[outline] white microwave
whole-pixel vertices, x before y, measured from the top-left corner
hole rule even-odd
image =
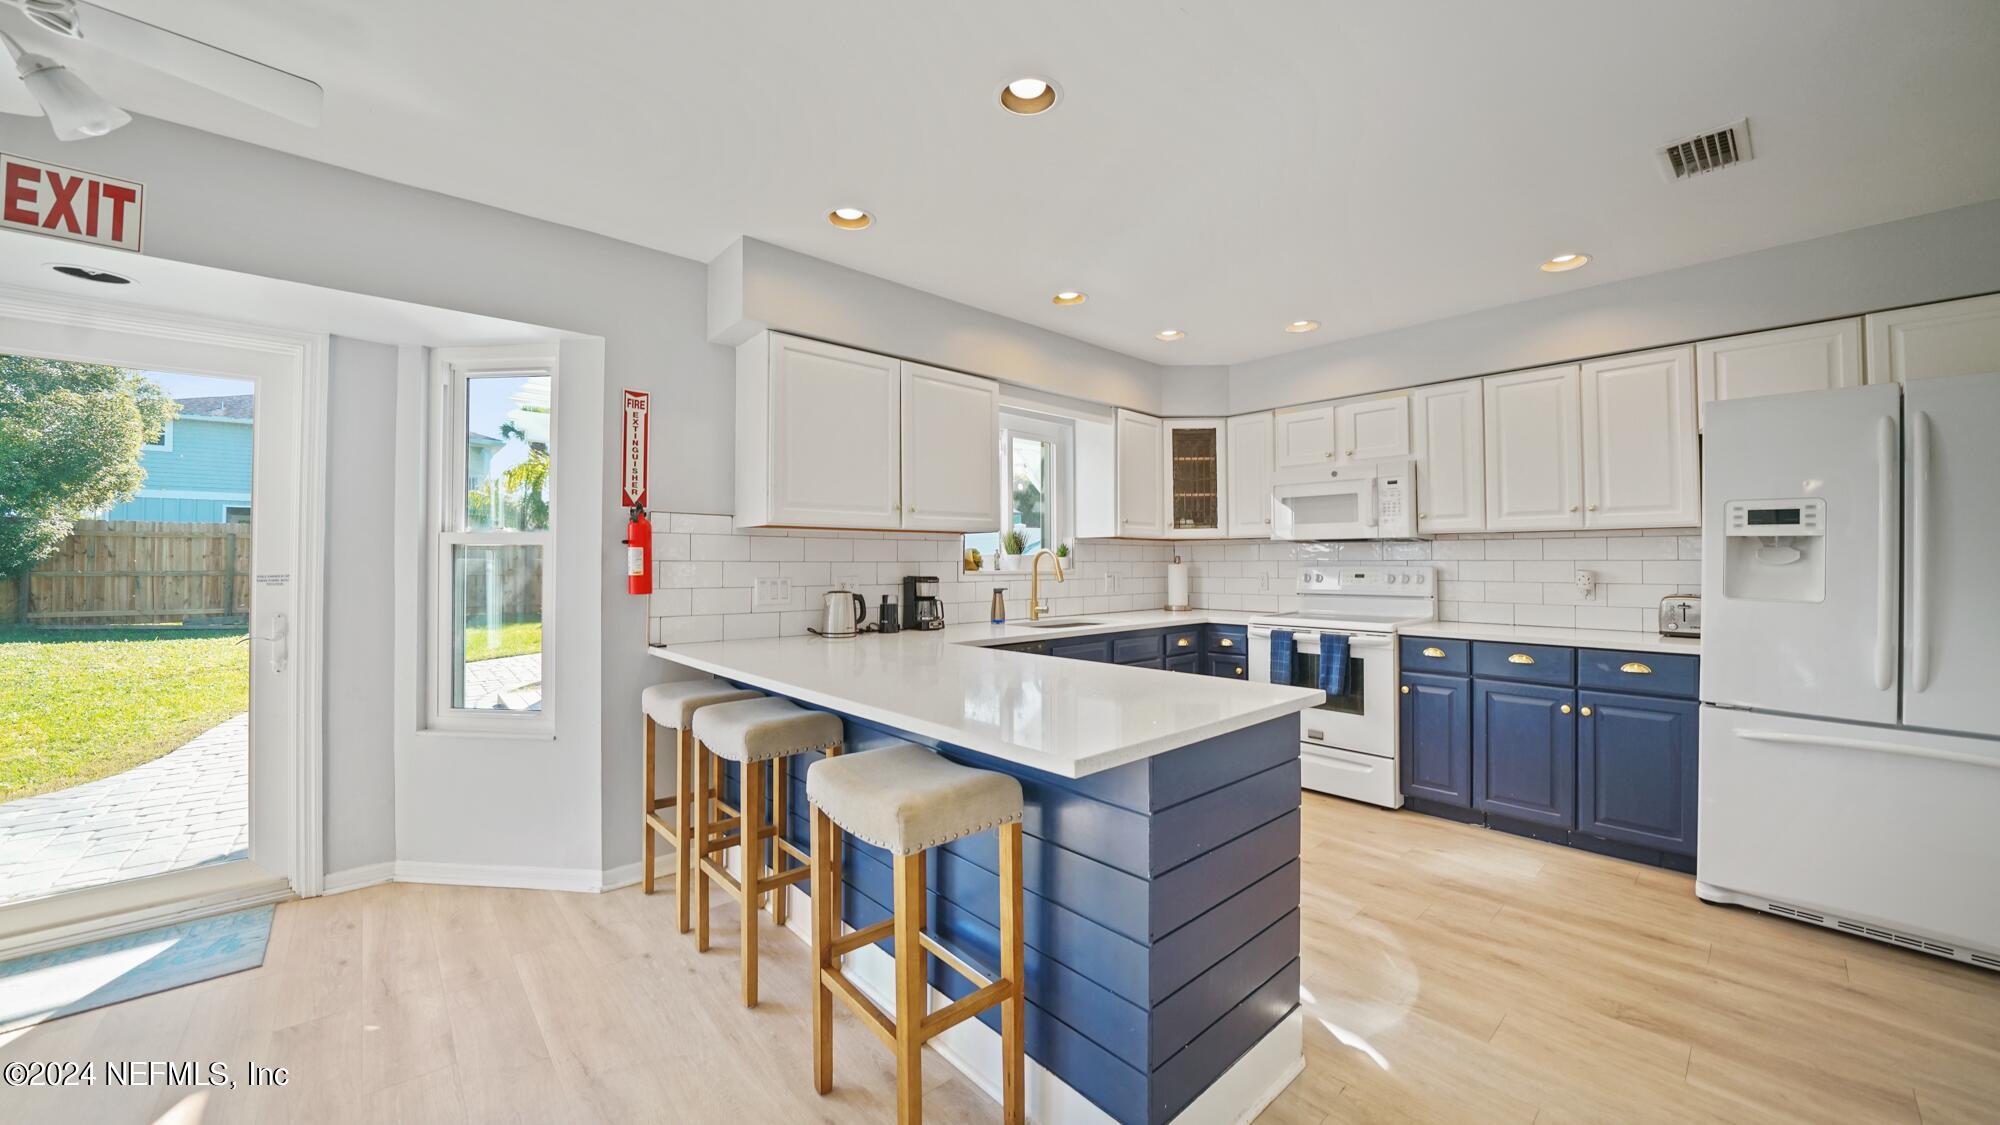
[[[1317,467],[1278,471],[1272,492],[1274,538],[1288,540],[1337,540],[1404,539],[1416,537],[1417,489],[1413,461],[1402,459],[1360,463],[1328,468]]]

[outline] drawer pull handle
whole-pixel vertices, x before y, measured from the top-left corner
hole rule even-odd
[[[1433,658],[1444,658],[1446,654],[1441,648],[1432,646],[1422,649],[1422,655]]]
[[[1237,666],[1232,669],[1236,676],[1240,676],[1244,675],[1244,668],[1240,666]]]
[[[1189,639],[1185,637],[1177,639],[1177,647],[1188,647],[1191,643]]]
[[[1651,674],[1653,670],[1649,665],[1641,662],[1634,661],[1622,664],[1620,668],[1621,672],[1633,674]]]
[[[1219,647],[1226,648],[1233,647],[1234,643],[1233,638],[1224,638],[1219,641]]]
[[[1593,713],[1592,708],[1588,705],[1581,707],[1580,714],[1585,717],[1590,717]]]
[[[1401,686],[1401,692],[1404,694],[1409,694],[1411,690],[1410,686],[1406,684]]]
[[[1572,710],[1571,704],[1563,704],[1560,708],[1561,714],[1570,714]]]
[[[1531,655],[1524,653],[1515,653],[1506,657],[1509,663],[1521,665],[1531,665],[1535,664],[1535,660]]]

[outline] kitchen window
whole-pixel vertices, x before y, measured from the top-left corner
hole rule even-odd
[[[440,409],[433,632],[436,677],[431,715],[435,726],[499,725],[514,729],[546,727],[544,616],[546,594],[553,589],[554,475],[556,452],[553,439],[555,364],[553,355],[497,349],[454,349],[435,352],[434,370]]]
[[[1072,431],[1067,423],[1030,414],[1002,411],[999,447],[1002,527],[994,532],[964,535],[964,548],[979,551],[986,569],[992,569],[1000,552],[1001,536],[1009,530],[1021,534],[1024,556],[1044,547],[1052,550],[1067,541],[1070,498]]]

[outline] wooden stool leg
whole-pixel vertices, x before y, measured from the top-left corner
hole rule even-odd
[[[653,813],[656,793],[656,774],[655,751],[656,726],[651,717],[642,713],[642,722],[644,726],[644,740],[642,827],[642,894],[651,895],[655,889],[656,834],[650,820]]]
[[[838,834],[824,814],[814,807],[810,812],[810,849],[812,873],[808,886],[811,897],[812,973],[813,1069],[815,1090],[822,1095],[831,1092],[833,1073],[832,1050],[832,997],[823,975],[834,966],[830,952],[839,924],[839,875],[831,863],[834,846],[828,837]]]
[[[693,867],[696,917],[695,927],[697,950],[705,953],[710,947],[709,917],[709,875],[700,860],[706,856],[715,811],[711,794],[711,756],[703,745],[697,742],[694,747],[696,767],[697,812],[694,836],[695,862]]]
[[[781,757],[773,761],[773,789],[772,802],[774,821],[777,830],[771,845],[771,868],[773,872],[781,871],[787,866],[784,854],[777,842],[785,838],[788,827],[788,766],[786,758]],[[771,912],[775,926],[784,927],[788,912],[788,887],[779,887],[771,892]]]
[[[755,1007],[758,1001],[757,963],[758,958],[759,896],[762,887],[764,862],[761,835],[765,799],[762,763],[744,762],[739,767],[739,794],[741,798],[740,832],[741,880],[741,968],[743,999],[746,1007]]]
[[[690,931],[691,888],[690,884],[694,834],[691,821],[695,816],[692,741],[690,732],[679,729],[676,733],[676,807],[674,820],[676,844],[676,900],[678,928],[684,934]]]
[[[1002,978],[1013,983],[1013,992],[1001,1004],[1002,1054],[1003,1120],[1010,1125],[1022,1125],[1025,1120],[1024,1028],[1025,1018],[1022,850],[1022,824],[1017,822],[1001,826],[999,838],[1000,916],[1000,953]]]
[[[921,905],[925,893],[924,852],[912,856],[898,855],[894,857],[895,1015],[898,1125],[917,1125],[922,1121],[921,1026],[927,1009],[926,952],[921,943]]]

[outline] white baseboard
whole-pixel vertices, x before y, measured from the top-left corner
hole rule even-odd
[[[596,869],[441,863],[402,860],[347,869],[325,875],[323,893],[338,893],[391,882],[597,893],[637,883],[641,866],[636,863],[601,871]]]
[[[390,882],[394,880],[395,862],[383,862],[326,873],[322,879],[322,894],[335,894]]]

